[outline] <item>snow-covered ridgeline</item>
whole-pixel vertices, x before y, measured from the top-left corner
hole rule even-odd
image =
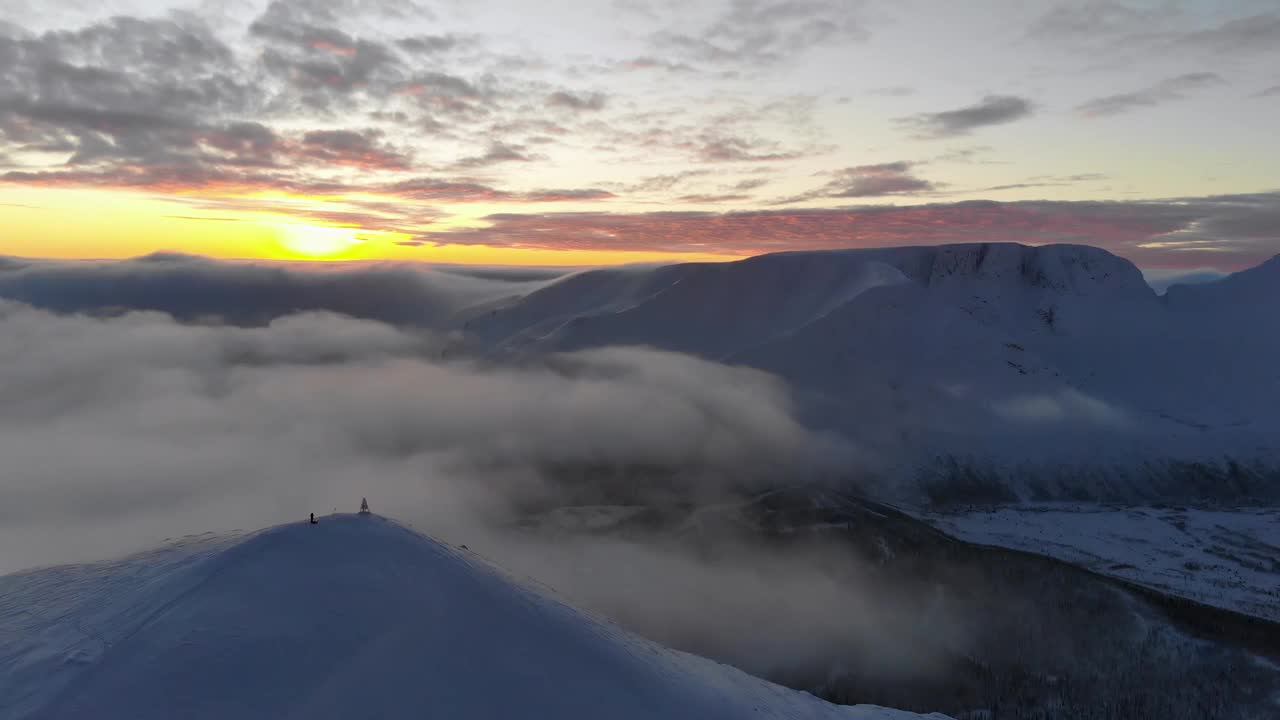
[[[53,568],[0,577],[0,716],[20,720],[55,718],[260,718],[443,717],[463,719],[498,717],[728,719],[749,717],[827,720],[905,720],[916,715],[869,706],[842,707],[760,680],[735,669],[650,643],[522,584],[469,553],[442,544],[376,515],[336,515],[234,537],[200,537],[114,563]]]
[[[592,271],[571,276],[468,320],[465,329],[493,352],[543,352],[617,345],[646,345],[761,368],[785,378],[798,390],[810,422],[840,431],[863,447],[878,471],[916,481],[957,465],[991,476],[1023,497],[1095,494],[1113,497],[1184,491],[1190,497],[1204,495],[1205,487],[1223,487],[1229,496],[1249,495],[1274,483],[1280,457],[1280,326],[1266,309],[1280,307],[1280,259],[1206,285],[1173,287],[1165,297],[1154,293],[1133,264],[1098,248],[1070,245],[965,244],[961,245],[775,254],[729,263]]]

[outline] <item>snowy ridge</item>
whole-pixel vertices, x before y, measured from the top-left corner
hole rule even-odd
[[[0,578],[0,716],[21,720],[53,718],[306,718],[397,717],[728,718],[751,717],[890,720],[920,716],[870,706],[840,707],[763,681],[731,668],[655,645],[516,583],[486,563],[377,516],[339,515],[270,529],[242,537],[205,537],[115,563],[45,569]]]
[[[969,244],[959,245],[777,253],[729,263],[693,263],[646,269],[602,269],[573,275],[469,321],[465,328],[487,343],[558,350],[637,342],[712,357],[739,350],[796,330],[875,287],[909,282],[948,295],[1068,294],[1079,297],[1124,298],[1156,304],[1157,298],[1134,265],[1095,247],[1063,245],[1032,247],[1010,244]]]
[[[694,263],[643,270],[596,270],[572,276],[530,295],[514,305],[474,320],[465,328],[496,347],[559,351],[614,345],[642,344],[716,359],[806,325],[872,287],[906,281],[900,270],[883,263],[834,263],[820,254],[794,254],[756,257],[733,263]]]
[[[1230,275],[1214,282],[1185,285],[1173,285],[1166,293],[1166,302],[1174,308],[1193,311],[1219,308],[1225,305],[1244,313],[1273,310],[1275,306],[1267,306],[1276,300],[1280,290],[1280,254],[1258,266]]]
[[[880,453],[885,473],[919,479],[936,459],[948,459],[995,478],[1021,497],[1151,497],[1184,489],[1197,498],[1231,475],[1230,496],[1249,496],[1276,483],[1269,478],[1280,465],[1280,325],[1269,314],[1280,305],[1280,260],[1203,285],[1175,288],[1158,297],[1133,264],[1098,248],[1075,245],[980,244],[781,253],[730,263],[677,265],[645,270],[587,272],[561,281],[474,320],[467,329],[495,352],[573,350],[611,345],[644,345],[757,367],[781,376],[806,397],[808,417]],[[1043,479],[1044,468],[1061,468],[1060,477]]]

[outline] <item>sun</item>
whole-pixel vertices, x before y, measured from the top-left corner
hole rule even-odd
[[[281,245],[291,254],[314,258],[336,257],[362,242],[354,235],[357,231],[352,228],[329,227],[302,225],[282,225]]]

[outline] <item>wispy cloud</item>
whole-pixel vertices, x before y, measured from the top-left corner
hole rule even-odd
[[[482,154],[463,158],[456,162],[455,166],[461,168],[481,168],[502,163],[519,162],[530,162],[535,158],[523,147],[513,146],[499,142],[495,142]]]
[[[1065,176],[1035,176],[1021,182],[983,187],[976,190],[965,190],[966,193],[980,192],[984,193],[1008,191],[1008,190],[1067,186],[1077,183],[1095,182],[1107,179],[1107,175],[1100,173],[1082,173]]]
[[[1188,32],[1178,37],[1174,43],[1185,48],[1199,48],[1223,55],[1230,54],[1259,53],[1280,54],[1280,13],[1263,13],[1247,17],[1230,19],[1215,27]]]
[[[888,97],[908,97],[916,94],[916,89],[908,86],[900,86],[889,86],[876,88],[869,90],[867,94]]]
[[[654,41],[660,48],[694,60],[752,67],[782,62],[814,47],[836,42],[862,41],[869,35],[859,16],[860,4],[846,0],[734,0],[700,31],[668,30],[655,34]]]
[[[899,123],[915,131],[918,137],[932,139],[962,136],[984,127],[1010,123],[1028,117],[1033,113],[1034,107],[1030,101],[1022,97],[1007,95],[987,95],[977,103],[957,109],[933,113],[922,113],[899,119]]]
[[[1181,75],[1164,80],[1154,85],[1137,91],[1112,95],[1098,98],[1079,105],[1075,110],[1080,114],[1087,117],[1098,117],[1116,115],[1145,107],[1150,107],[1186,98],[1190,92],[1225,84],[1225,80],[1216,73],[1201,72]]]
[[[1092,42],[1155,32],[1168,31],[1179,14],[1178,9],[1170,4],[1156,4],[1150,7],[1137,6],[1115,0],[1090,0],[1086,2],[1064,2],[1055,4],[1030,27],[1029,38],[1040,41],[1085,41]]]
[[[1278,54],[1280,46],[1280,13],[1265,12],[1206,21],[1176,2],[1142,4],[1109,0],[1091,0],[1087,2],[1066,2],[1055,5],[1035,22],[1028,33],[1028,40],[1037,43],[1059,43],[1115,58],[1124,56],[1129,64],[1135,64],[1143,58],[1200,56],[1204,58],[1216,57]]]
[[[756,137],[715,133],[709,133],[687,144],[699,160],[712,163],[731,162],[767,162],[796,159],[805,153],[799,150],[785,149],[777,142]]]
[[[558,91],[549,95],[546,103],[550,106],[575,111],[596,111],[601,110],[606,106],[607,96],[599,92],[576,94],[564,91]]]
[[[821,198],[865,198],[915,194],[934,190],[936,185],[913,174],[913,164],[905,161],[850,167],[834,172],[834,178],[821,188],[780,202],[786,204]]]

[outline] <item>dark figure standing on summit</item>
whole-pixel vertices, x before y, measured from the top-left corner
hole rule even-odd
[[[310,515],[310,524],[317,524],[317,521],[313,512]]]

